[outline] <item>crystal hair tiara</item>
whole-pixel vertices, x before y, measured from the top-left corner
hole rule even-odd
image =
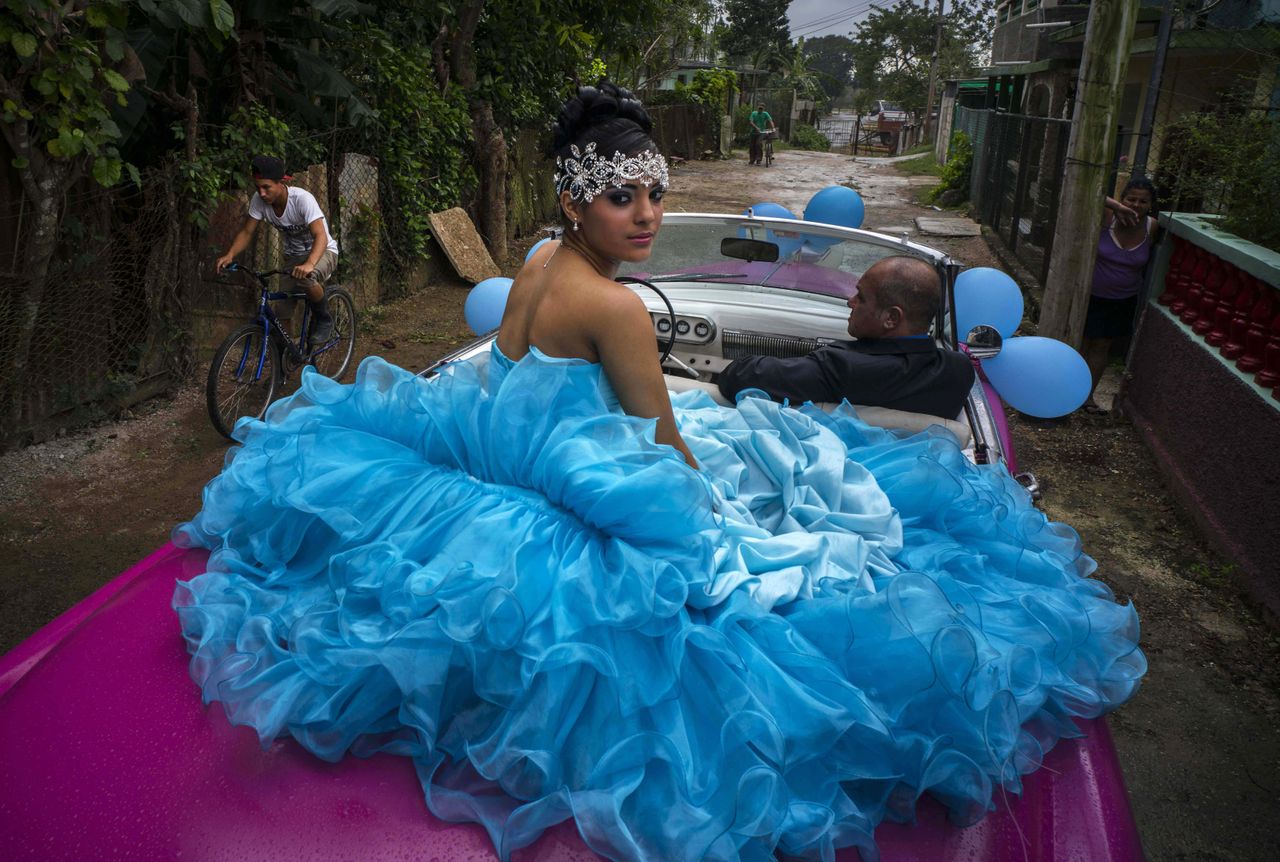
[[[629,181],[640,181],[646,187],[656,182],[666,187],[668,183],[668,167],[665,158],[660,154],[646,150],[634,156],[626,156],[616,150],[610,159],[596,153],[596,142],[590,142],[582,151],[575,145],[570,146],[570,158],[556,157],[555,183],[557,195],[567,190],[573,200],[590,202],[608,187],[621,187]]]

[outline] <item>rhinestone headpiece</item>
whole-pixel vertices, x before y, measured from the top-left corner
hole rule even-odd
[[[555,183],[557,195],[567,190],[573,200],[590,202],[608,187],[620,187],[631,181],[639,181],[647,187],[655,182],[667,187],[669,179],[667,162],[661,154],[646,150],[634,156],[626,156],[616,150],[611,158],[604,158],[596,152],[596,142],[590,142],[581,150],[575,145],[570,146],[571,155],[567,158],[556,157]]]

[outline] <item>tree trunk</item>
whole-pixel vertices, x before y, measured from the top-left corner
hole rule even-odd
[[[492,105],[478,96],[474,47],[474,38],[485,0],[468,0],[458,12],[458,23],[452,34],[450,53],[453,77],[466,94],[472,120],[474,163],[477,168],[479,185],[477,200],[479,230],[486,240],[491,255],[501,266],[507,255],[507,143],[493,115]]]
[[[491,106],[481,100],[471,102],[471,110],[477,165],[481,182],[478,197],[480,231],[487,238],[490,255],[501,266],[507,255],[507,186],[508,149],[503,135],[494,118]]]
[[[1111,171],[1116,137],[1116,116],[1126,73],[1139,0],[1096,0],[1090,10],[1062,186],[1062,198],[1056,222],[1053,246],[1037,334],[1080,347],[1101,226],[1106,181]]]
[[[4,410],[11,432],[19,430],[24,411],[26,389],[24,382],[29,368],[31,346],[47,285],[49,267],[57,246],[60,222],[60,206],[76,171],[69,162],[47,160],[39,176],[32,177],[37,194],[31,200],[35,213],[30,240],[24,253],[25,265],[23,275],[24,287],[15,292],[13,303],[17,316],[16,326],[11,336],[9,361],[0,378],[5,383]]]

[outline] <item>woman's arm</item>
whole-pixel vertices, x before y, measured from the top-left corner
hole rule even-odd
[[[1108,195],[1104,203],[1105,207],[1120,224],[1127,227],[1136,225],[1138,222],[1138,216],[1136,212]],[[1104,223],[1107,223],[1106,219],[1104,213]]]
[[[600,315],[593,315],[592,337],[603,368],[625,412],[630,415],[657,419],[656,440],[679,450],[691,466],[697,468],[697,462],[678,432],[658,357],[652,321],[641,299],[625,287],[609,291],[601,300]]]

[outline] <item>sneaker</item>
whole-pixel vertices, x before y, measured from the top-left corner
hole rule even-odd
[[[318,347],[323,345],[331,338],[333,331],[333,319],[327,312],[322,314],[318,313],[314,317],[310,331],[309,340],[310,345],[313,350]]]

